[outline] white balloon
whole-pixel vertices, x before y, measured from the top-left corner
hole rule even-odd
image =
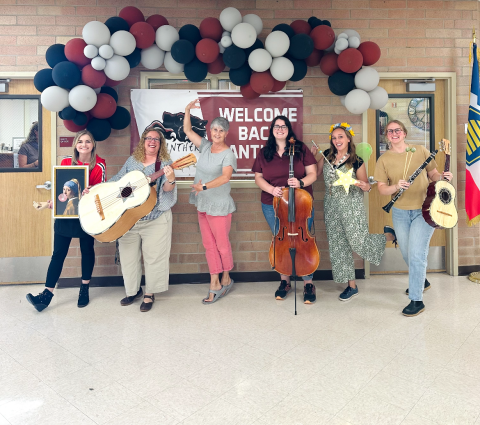
[[[379,82],[379,75],[375,68],[369,66],[365,66],[357,72],[354,79],[356,88],[361,89],[368,92],[373,90],[374,88],[378,86]]]
[[[294,67],[292,62],[288,59],[282,56],[283,57],[278,57],[273,59],[272,64],[270,68],[270,71],[274,79],[278,81],[287,81],[293,76],[294,72]]]
[[[159,48],[165,51],[170,51],[172,46],[175,42],[179,40],[179,35],[177,30],[173,26],[169,25],[163,25],[157,29],[156,34],[156,43]]]
[[[172,56],[170,52],[166,52],[164,60],[164,65],[168,72],[172,73],[173,74],[179,74],[183,72],[184,70],[184,64],[181,64],[175,61]]]
[[[370,106],[371,100],[370,102],[370,97],[366,91],[359,89],[354,89],[348,93],[345,98],[345,106],[348,111],[353,114],[361,114],[365,112]]]
[[[335,46],[334,51],[338,56],[342,51],[338,49],[337,49]]]
[[[231,34],[232,42],[238,47],[245,49],[251,47],[255,43],[257,36],[256,30],[251,24],[245,23],[240,23],[234,27]]]
[[[141,63],[145,68],[150,69],[156,69],[162,66],[165,56],[165,52],[158,47],[159,46],[155,45],[155,44],[145,49],[141,49]]]
[[[231,7],[226,7],[221,13],[219,17],[220,22],[223,28],[227,31],[232,31],[235,26],[242,22],[242,16],[238,9]]]
[[[97,95],[94,90],[94,89],[85,85],[78,85],[71,90],[69,94],[69,101],[71,106],[78,111],[85,112],[91,110],[95,105],[97,101]]]
[[[225,49],[221,43],[222,42],[218,42],[219,48],[219,53],[222,54],[224,53]]]
[[[290,40],[286,33],[282,31],[272,31],[267,37],[265,41],[265,49],[270,53],[273,58],[283,56],[287,52],[290,45]]]
[[[115,81],[121,81],[125,79],[129,75],[130,71],[130,66],[127,60],[123,56],[115,55],[112,58],[106,61],[106,65],[104,71],[107,77]]]
[[[342,38],[347,39],[348,39],[349,36],[345,33],[344,32],[340,33],[337,37],[336,36],[337,40]]]
[[[259,35],[263,29],[263,24],[262,20],[258,15],[254,14],[248,14],[244,16],[242,21],[245,23],[249,23],[250,24],[255,28],[257,35]]]
[[[222,33],[222,37],[227,36],[231,36],[231,32],[229,31],[225,31]]]
[[[267,50],[261,48],[255,50],[251,52],[248,58],[248,63],[250,67],[253,70],[257,72],[263,72],[269,69],[272,64],[273,58]]]
[[[112,47],[115,54],[121,56],[127,56],[131,54],[135,50],[136,46],[136,41],[134,36],[128,31],[121,30],[114,33],[111,37],[110,42],[110,46]]]
[[[57,86],[50,86],[43,91],[41,95],[41,103],[43,107],[50,111],[55,112],[60,112],[69,105],[69,94],[68,90],[62,88]]]
[[[360,41],[358,37],[354,36],[350,36],[348,39],[348,46],[352,48],[358,48],[360,44]]]
[[[348,29],[342,32],[348,35],[348,37],[349,37],[353,36],[358,38],[360,41],[360,34],[356,31],[352,29]]]
[[[114,56],[114,51],[112,47],[110,45],[106,44],[99,47],[99,55],[104,59],[109,59]]]
[[[104,70],[106,65],[106,61],[103,58],[98,56],[98,57],[93,58],[91,62],[91,65],[95,70],[100,71]]]
[[[338,38],[336,42],[335,43],[335,49],[341,51],[347,49],[349,44],[347,39],[343,38]]]
[[[387,92],[383,87],[377,86],[376,88],[369,92],[368,93],[369,96],[371,100],[370,107],[372,109],[380,109],[384,107],[388,102],[389,97]]]
[[[86,45],[84,49],[84,54],[87,58],[91,59],[95,58],[98,54],[98,49],[96,46],[92,45]]]
[[[104,23],[97,21],[89,21],[83,28],[82,32],[82,36],[87,45],[91,44],[97,47],[104,45],[109,43],[110,39],[110,31],[108,27]]]
[[[340,96],[340,101],[343,106],[345,106],[345,100],[346,96]]]
[[[220,42],[223,47],[226,48],[232,45],[232,40],[230,36],[223,36]]]

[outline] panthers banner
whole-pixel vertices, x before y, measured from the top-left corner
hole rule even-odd
[[[265,95],[253,100],[244,99],[238,91],[155,90],[139,89],[131,91],[132,114],[131,137],[131,152],[136,146],[143,131],[154,123],[161,128],[166,139],[171,157],[173,161],[191,152],[198,154],[198,150],[188,139],[183,130],[183,122],[185,107],[191,100],[200,99],[201,109],[191,110],[193,131],[204,137],[209,138],[209,123],[218,116],[226,118],[231,125],[226,141],[237,157],[237,176],[251,175],[253,163],[261,148],[267,142],[271,122],[276,115],[283,115],[288,117],[299,140],[302,140],[303,130],[303,92],[299,90],[290,90]],[[194,177],[196,168],[193,167],[176,171],[177,177]]]

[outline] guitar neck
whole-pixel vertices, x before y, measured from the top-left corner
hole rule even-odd
[[[162,169],[146,177],[152,182],[155,182],[157,179],[163,175],[164,175],[164,173],[163,169]]]
[[[445,165],[444,170],[445,172],[449,172],[450,170],[450,154],[446,154],[445,157],[446,157],[445,160]]]

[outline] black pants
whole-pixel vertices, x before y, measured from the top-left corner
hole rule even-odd
[[[45,287],[51,288],[55,288],[62,271],[64,261],[67,255],[72,237],[60,235],[57,231],[54,234],[54,249],[51,261],[48,269]],[[91,278],[95,262],[94,242],[94,238],[85,234],[85,236],[79,238],[80,242],[82,274],[82,280],[90,280]]]

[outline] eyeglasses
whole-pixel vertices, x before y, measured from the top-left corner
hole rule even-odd
[[[158,143],[159,141],[160,143],[160,138],[158,138],[146,137],[145,140],[149,142],[153,141]]]
[[[288,127],[285,125],[280,126],[278,125],[274,125],[273,128],[275,130],[286,130]]]
[[[385,132],[389,135],[390,135],[394,134],[392,133],[399,134],[404,131],[400,128],[395,128],[397,129],[390,129]]]

